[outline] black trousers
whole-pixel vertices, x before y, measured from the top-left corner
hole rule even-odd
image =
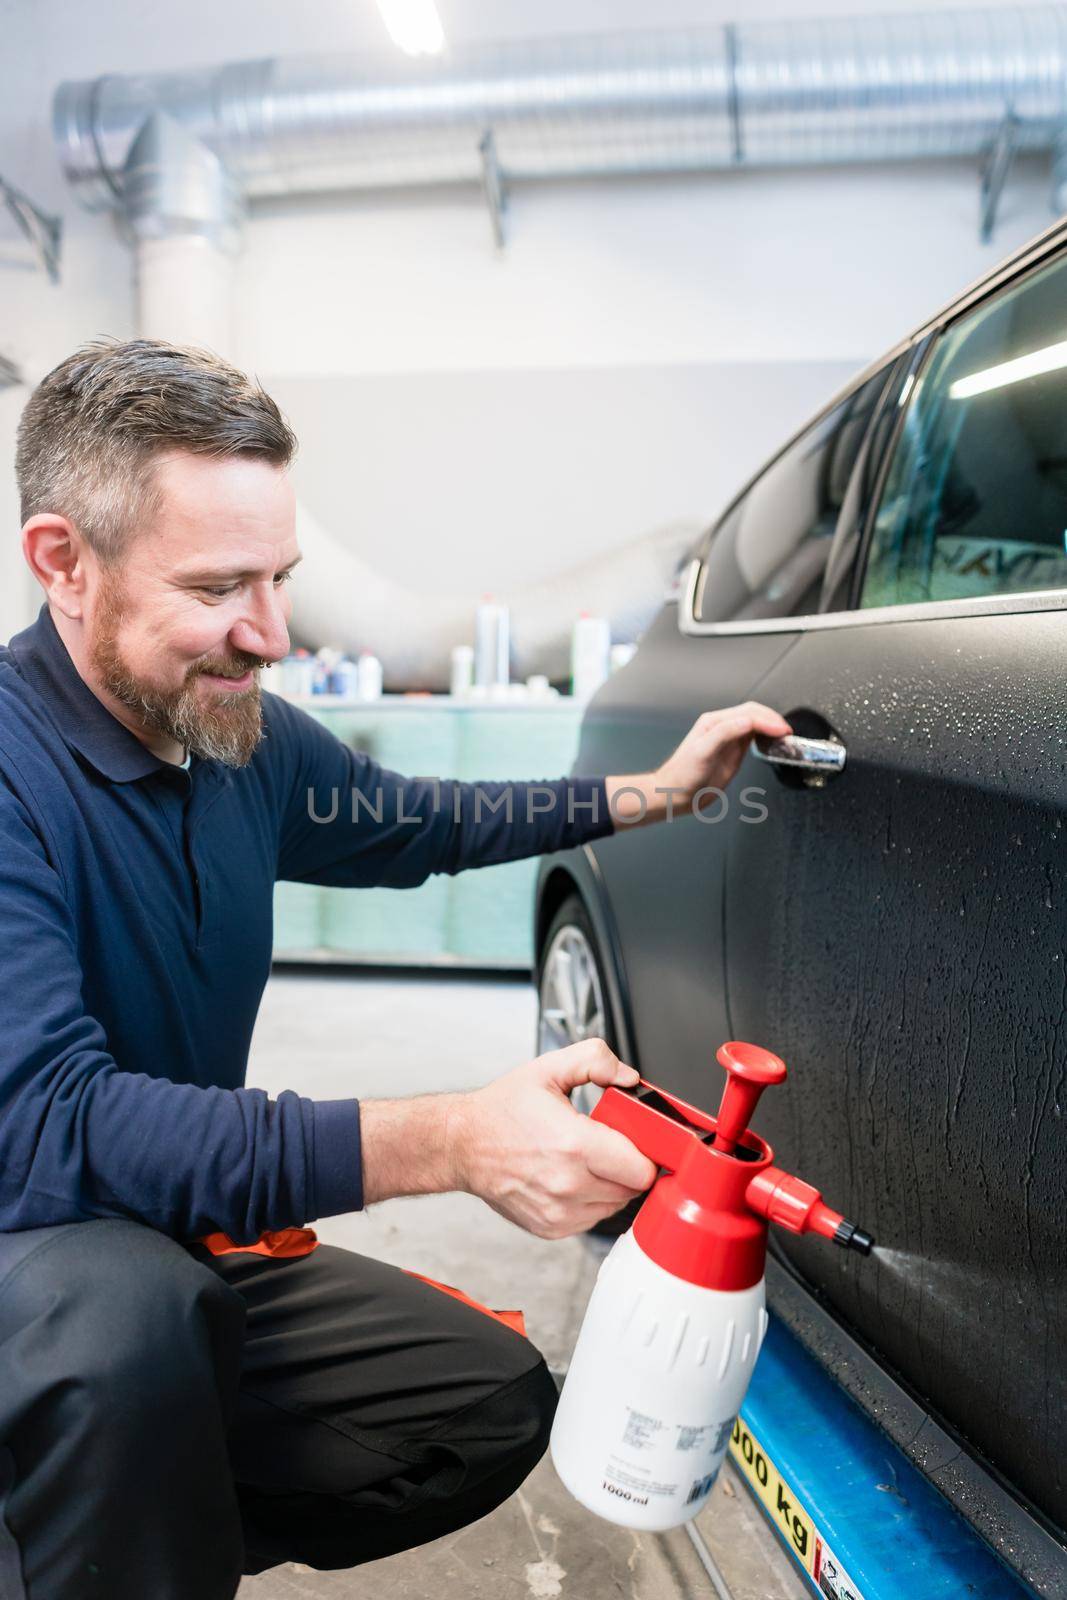
[[[0,1600],[231,1600],[242,1576],[292,1559],[317,1568],[345,1568],[423,1543],[485,1515],[518,1488],[546,1448],[557,1392],[538,1351],[515,1331],[391,1266],[322,1244],[308,1257],[285,1260],[245,1253],[214,1257],[128,1220],[98,1220],[0,1236]]]

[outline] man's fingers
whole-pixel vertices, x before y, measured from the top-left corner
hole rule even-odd
[[[590,1039],[548,1054],[542,1058],[547,1079],[565,1093],[585,1083],[593,1083],[604,1088],[614,1085],[626,1088],[634,1086],[640,1079],[636,1070],[620,1061],[603,1040]]]
[[[644,1192],[643,1190],[635,1190],[628,1186],[597,1179],[588,1183],[583,1190],[583,1202],[607,1207],[613,1211],[630,1202],[636,1194]]]
[[[749,732],[758,732],[770,737],[782,737],[791,733],[792,729],[788,721],[777,713],[763,707],[753,707],[749,713],[746,726]]]
[[[749,714],[754,721],[766,722],[790,731],[790,724],[782,715],[773,709],[759,702],[745,702],[741,709]]]
[[[658,1171],[657,1165],[639,1151],[636,1145],[616,1130],[587,1118],[583,1136],[583,1151],[588,1169],[592,1175],[633,1193],[645,1190],[654,1182]]]
[[[791,732],[791,727],[784,717],[770,708],[755,702],[748,702],[740,705],[705,714],[704,730],[714,743],[721,744],[738,737],[748,736],[756,732],[772,737],[781,737]]]

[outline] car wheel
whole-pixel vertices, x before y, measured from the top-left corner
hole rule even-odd
[[[562,903],[549,928],[539,969],[538,1053],[566,1047],[589,1038],[602,1038],[615,1050],[616,1043],[604,999],[605,985],[596,951],[595,938],[584,903],[574,894]],[[593,1086],[583,1086],[574,1092],[574,1102],[586,1113],[592,1109],[601,1091]]]
[[[582,899],[572,894],[560,905],[547,931],[539,964],[538,1054],[565,1047],[588,1038],[603,1038],[612,1050],[618,1050],[618,1039],[607,1001],[608,989],[593,927]],[[614,1238],[628,1229],[643,1199],[642,1195],[612,1216],[595,1225],[591,1233]],[[598,1087],[585,1084],[572,1092],[571,1103],[586,1115],[593,1110],[603,1091]]]

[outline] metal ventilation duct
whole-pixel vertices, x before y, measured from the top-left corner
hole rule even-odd
[[[436,60],[337,56],[258,61],[154,76],[114,76],[60,86],[55,100],[55,132],[65,173],[89,209],[123,205],[123,171],[137,135],[154,112],[165,112],[204,144],[247,198],[317,191],[484,181],[491,200],[496,183],[584,175],[678,172],[754,165],[835,163],[986,154],[998,147],[1052,150],[1067,127],[1067,5],[735,24],[712,29],[469,45]],[[1060,146],[1059,175],[1067,208],[1067,167]]]

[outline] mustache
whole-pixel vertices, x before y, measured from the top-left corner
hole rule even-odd
[[[200,661],[190,671],[190,678],[201,675],[208,675],[238,679],[244,676],[248,671],[268,668],[273,664],[266,659],[243,652],[238,652],[225,658],[211,658]]]

